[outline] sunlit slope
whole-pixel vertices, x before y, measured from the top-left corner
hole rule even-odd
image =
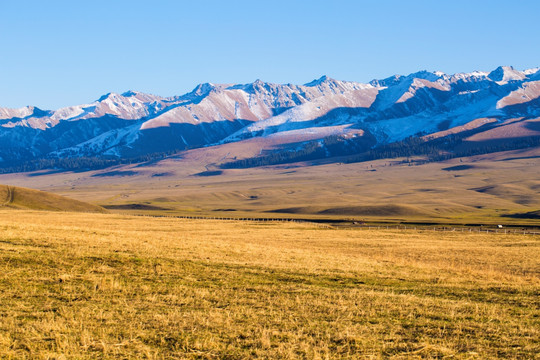
[[[25,209],[42,210],[63,211],[84,212],[107,212],[102,207],[62,196],[37,190],[19,187],[0,185],[0,206],[3,208]]]

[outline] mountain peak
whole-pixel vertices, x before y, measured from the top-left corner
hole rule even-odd
[[[32,112],[32,116],[39,117],[49,116],[51,113],[51,111],[43,110],[37,107],[33,106],[29,106],[29,108]]]
[[[130,90],[127,91],[121,94],[122,96],[126,97],[130,97],[138,95],[140,93]]]
[[[200,96],[205,95],[211,92],[215,87],[215,85],[207,82],[208,83],[202,83],[196,86],[192,92],[190,93],[197,96]]]
[[[443,76],[445,75],[443,72],[437,71],[434,72],[425,70],[421,70],[421,71],[414,73],[413,73],[406,77],[415,79],[421,79],[429,81],[434,82],[438,80]]]
[[[326,75],[321,76],[318,80],[320,82],[324,82],[329,80],[329,77]]]
[[[101,102],[107,99],[111,94],[110,92],[108,93],[107,93],[103,95],[99,98],[98,97],[97,102]]]
[[[398,84],[399,83],[403,80],[404,76],[400,75],[394,75],[387,78],[381,80],[375,79],[369,82],[369,84],[375,87],[386,87]]]
[[[526,76],[521,72],[516,70],[511,66],[500,66],[488,74],[488,78],[494,81],[509,82],[507,81],[523,80]]]
[[[97,102],[101,102],[106,100],[110,98],[113,98],[119,96],[123,96],[125,95],[120,95],[114,92],[109,92],[100,97],[97,101]]]
[[[309,86],[311,87],[320,85],[324,83],[334,83],[337,81],[331,78],[326,75],[324,75],[319,78],[319,79],[316,79],[308,83],[304,84],[305,86]]]

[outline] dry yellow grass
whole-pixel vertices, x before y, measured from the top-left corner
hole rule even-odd
[[[537,358],[540,351],[540,238],[530,235],[518,235],[422,232],[392,230],[330,229],[304,223],[267,223],[136,217],[108,214],[82,214],[0,210],[0,358],[65,358],[234,359],[257,358],[288,359],[469,358]]]
[[[87,203],[62,196],[42,191],[26,188],[3,185],[0,185],[0,208],[41,210],[64,211],[93,212],[107,212],[105,209],[97,205]]]
[[[403,159],[383,160],[361,163],[304,166],[296,164],[248,169],[230,169],[217,176],[197,176],[196,174],[213,169],[228,152],[227,146],[192,150],[180,157],[171,157],[158,162],[124,165],[110,169],[81,172],[59,172],[43,171],[36,173],[0,174],[0,183],[28,187],[52,192],[90,203],[113,207],[111,211],[150,212],[190,215],[254,217],[292,217],[353,218],[374,221],[413,221],[418,222],[540,225],[540,218],[529,214],[540,209],[539,148],[505,152],[413,166],[398,163]],[[524,218],[506,217],[510,214],[525,214]],[[102,176],[106,173],[118,176]]]

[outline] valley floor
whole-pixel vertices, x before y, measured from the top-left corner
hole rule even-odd
[[[0,209],[0,358],[130,358],[233,359],[260,358],[285,359],[470,358],[534,359],[540,352],[540,237],[534,235],[382,230],[334,229],[311,223],[272,223],[140,217],[115,214],[84,214]]]
[[[126,165],[100,170],[73,172],[56,170],[0,175],[0,184],[43,190],[105,207],[118,213],[220,217],[303,218],[327,218],[391,222],[417,222],[466,224],[515,225],[540,226],[540,179],[538,175],[540,152],[538,148],[504,152],[424,164],[414,159],[389,159],[358,163],[339,163],[334,158],[332,163],[301,163],[258,168],[217,170],[215,164],[230,154],[230,147],[223,146],[194,150],[156,162]]]

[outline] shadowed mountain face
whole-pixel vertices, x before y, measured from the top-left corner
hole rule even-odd
[[[439,137],[485,127],[499,138],[511,138],[536,137],[540,135],[536,118],[540,117],[540,72],[536,69],[518,71],[510,67],[500,67],[489,73],[478,72],[449,75],[439,72],[424,71],[404,76],[394,76],[365,84],[335,80],[325,76],[304,85],[272,84],[258,80],[249,84],[200,84],[189,94],[167,98],[130,91],[122,94],[108,93],[92,103],[64,108],[53,111],[29,107],[18,109],[0,108],[0,164],[31,159],[85,157],[125,158],[160,152],[170,152],[222,143],[239,142],[254,138],[271,138],[273,145],[294,144],[335,136],[348,139],[366,137],[365,146],[375,147],[398,141],[416,135]],[[489,133],[482,141],[489,140]]]

